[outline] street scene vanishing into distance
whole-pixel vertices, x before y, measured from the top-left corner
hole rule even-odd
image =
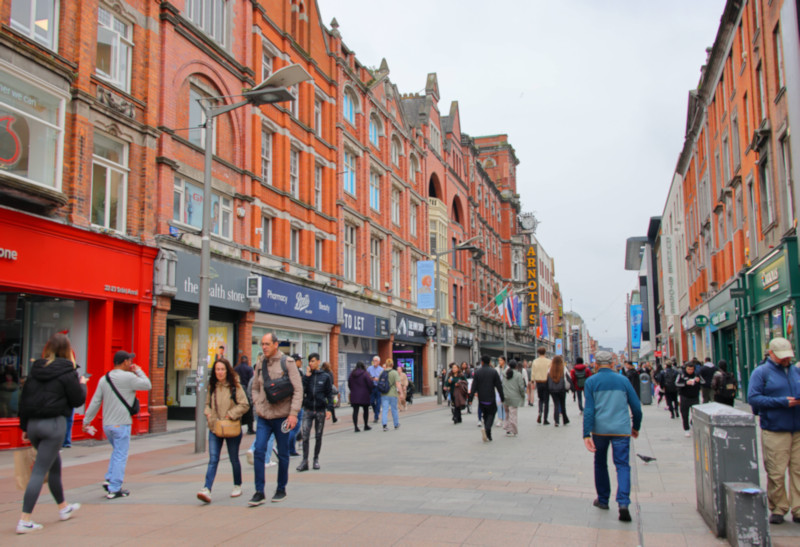
[[[800,251],[798,239],[800,140],[790,134],[800,123],[800,0],[561,1],[371,0],[0,0],[0,509],[0,542],[71,545],[419,545],[800,546]]]

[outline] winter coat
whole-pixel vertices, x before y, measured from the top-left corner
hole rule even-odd
[[[81,384],[72,360],[57,358],[48,364],[46,359],[40,359],[35,361],[23,386],[19,406],[20,428],[26,432],[28,420],[62,416],[69,417],[72,413],[73,409],[84,404],[86,397],[86,384]]]
[[[787,397],[800,398],[800,368],[793,365],[785,368],[768,358],[764,363],[757,367],[752,374],[748,387],[748,400],[754,412],[758,414],[762,430],[778,432],[800,432],[800,406],[789,407]]]
[[[632,428],[639,432],[641,427],[642,415],[641,404],[638,397],[629,381],[607,368],[601,367],[586,383],[584,387],[585,396],[583,437],[587,438],[593,434],[598,435],[629,436]]]
[[[570,372],[570,377],[573,387],[577,391],[583,391],[584,388],[578,385],[578,379],[576,373],[583,371],[584,377],[584,383],[592,374],[591,370],[584,363],[576,364]]]
[[[204,413],[207,419],[209,429],[213,430],[216,421],[225,419],[236,420],[240,420],[248,411],[250,407],[245,391],[239,384],[235,389],[235,402],[232,396],[232,392],[230,384],[225,380],[216,384],[214,391],[207,394],[206,399]]]
[[[318,369],[302,377],[303,387],[303,408],[312,411],[333,410],[332,376],[328,372]]]
[[[294,389],[293,394],[275,404],[269,403],[264,390],[262,368],[266,363],[270,379],[274,380],[284,376],[281,360],[284,354],[279,350],[270,358],[265,357],[262,361],[256,364],[252,384],[252,400],[257,415],[266,419],[272,419],[285,418],[289,416],[297,416],[300,411],[303,397],[303,390],[301,376],[294,360],[290,357],[286,357],[287,374]]]
[[[696,367],[695,372],[690,375],[686,371],[685,369],[680,372],[676,381],[676,387],[678,388],[678,392],[681,397],[689,399],[695,399],[699,397],[701,387],[704,385],[703,380],[696,372]],[[691,380],[697,380],[691,385],[687,384]]]
[[[348,380],[349,396],[350,403],[354,405],[369,405],[371,393],[374,388],[374,383],[368,372],[357,368],[352,371]]]
[[[522,373],[514,369],[511,379],[507,378],[505,374],[502,377],[502,384],[505,397],[505,404],[510,407],[520,407],[524,405],[526,393],[526,385],[524,377]]]
[[[502,382],[496,370],[487,365],[483,365],[475,371],[472,384],[470,391],[470,401],[477,392],[479,402],[483,404],[496,404],[495,391],[499,392],[500,400],[504,402],[504,396]]]

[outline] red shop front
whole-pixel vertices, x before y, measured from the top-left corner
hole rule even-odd
[[[81,373],[89,373],[87,406],[101,376],[113,368],[112,355],[122,348],[136,354],[135,362],[150,376],[151,317],[153,265],[158,250],[104,234],[79,229],[39,217],[0,208],[0,366],[2,370],[0,389],[0,450],[23,445],[18,422],[19,396],[30,366],[40,356],[45,343],[54,332],[66,331],[70,337]],[[141,411],[133,426],[133,433],[148,432],[150,418],[147,394],[139,393]],[[81,429],[85,406],[76,410],[72,439],[87,438]],[[96,419],[95,424],[102,436],[101,422]]]

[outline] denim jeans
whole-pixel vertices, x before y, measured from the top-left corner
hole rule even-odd
[[[610,481],[607,462],[607,456],[609,445],[611,445],[613,460],[617,473],[617,480],[618,486],[616,500],[620,507],[627,507],[630,503],[630,491],[631,487],[629,458],[630,446],[630,436],[592,435],[596,449],[594,463],[595,484],[599,502],[608,504],[610,493]]]
[[[497,419],[501,421],[501,422],[505,422],[506,418],[506,414],[504,404],[498,402],[496,405],[498,410],[497,411]]]
[[[373,409],[373,413],[376,422],[381,412],[382,404],[382,396],[375,385],[370,395],[370,405]]]
[[[266,450],[265,454],[269,454],[271,455],[275,438],[274,434],[271,434],[267,443]],[[256,445],[256,440],[254,439],[249,449],[250,452],[254,452]],[[253,429],[257,431],[258,422],[256,420],[253,425]],[[265,456],[265,462],[270,460],[271,456],[269,457]]]
[[[381,404],[382,408],[381,415],[381,422],[383,426],[386,426],[388,421],[388,411],[390,407],[395,428],[399,426],[398,403],[397,397],[383,395],[381,398]]]
[[[112,447],[112,451],[107,472],[104,479],[109,482],[109,492],[117,492],[121,490],[124,478],[128,456],[131,433],[131,425],[104,426],[103,429],[105,434]]]
[[[295,427],[289,432],[288,440],[289,450],[290,454],[297,454],[296,439],[297,435],[301,432],[301,429],[304,409],[301,408],[298,414],[297,419],[297,423]]]
[[[326,420],[326,410],[317,411],[304,409],[302,428],[303,437],[302,442],[302,453],[303,461],[307,462],[309,453],[311,429],[313,423],[315,431],[315,436],[314,459],[318,459],[321,449],[323,433]]]
[[[66,431],[65,436],[62,447],[72,447],[72,429],[74,421],[74,415],[75,411],[73,407],[70,415],[66,419]]]
[[[584,409],[583,404],[583,390],[576,390],[576,395],[579,408],[580,412],[583,412]]]
[[[282,430],[282,423],[288,418],[266,419],[258,415],[257,420],[256,439],[254,453],[254,475],[255,491],[263,493],[265,485],[265,467],[267,443],[270,436],[274,433],[278,451],[278,466],[277,491],[284,491],[288,482],[289,454],[289,433]]]
[[[213,432],[209,431],[209,437],[208,441],[209,449],[209,461],[205,481],[205,487],[211,490],[213,485],[219,463],[221,450],[223,442],[227,445],[229,459],[231,463],[233,471],[233,481],[235,486],[241,486],[242,482],[241,471],[241,467],[239,457],[239,451],[242,435],[230,438],[223,438],[216,436]]]

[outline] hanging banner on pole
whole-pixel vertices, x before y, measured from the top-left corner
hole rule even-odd
[[[526,290],[528,298],[527,309],[528,322],[529,326],[534,327],[537,323],[539,311],[538,284],[538,250],[536,245],[530,245],[526,253],[526,259],[527,285]]]
[[[630,306],[631,322],[631,348],[639,350],[641,346],[642,330],[642,324],[643,312],[641,304],[633,304]]]
[[[435,266],[434,261],[417,261],[417,305],[418,309],[435,309],[435,304],[434,284]]]

